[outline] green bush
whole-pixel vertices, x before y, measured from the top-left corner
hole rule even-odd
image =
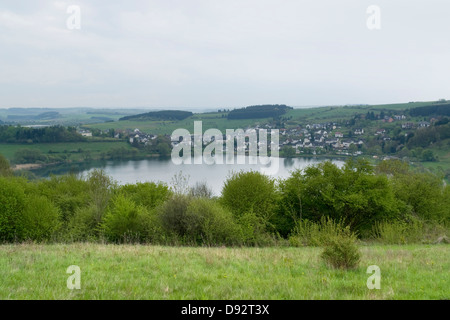
[[[17,179],[0,177],[0,241],[12,241],[17,240],[20,235],[17,228],[20,222],[20,219],[25,207],[26,199],[23,187]]]
[[[431,220],[439,223],[446,222],[450,222],[450,199],[448,190],[448,186],[444,186],[442,178],[428,172],[417,172],[412,170],[406,163],[391,160],[389,161],[384,161],[377,166],[377,171],[388,176],[393,189],[396,200],[400,203],[404,203],[407,207],[406,213],[410,213],[422,220]],[[394,222],[395,219],[388,219]]]
[[[92,170],[87,177],[86,182],[88,186],[89,196],[89,203],[94,206],[95,210],[95,219],[99,224],[101,220],[109,203],[109,201],[117,187],[116,182],[112,180],[112,178],[105,174],[104,170]]]
[[[321,254],[321,257],[325,263],[335,268],[344,269],[355,269],[358,265],[360,261],[361,255],[356,244],[356,238],[352,235],[345,235],[341,234],[336,236],[328,237],[324,245],[324,249]]]
[[[188,196],[181,194],[174,194],[161,205],[159,209],[161,222],[163,227],[167,233],[171,235],[174,234],[179,237],[183,238],[187,232],[187,227],[185,223],[188,205],[189,205],[190,199]]]
[[[13,175],[13,172],[10,166],[10,164],[8,160],[2,155],[0,153],[0,176],[8,177]]]
[[[46,197],[54,203],[59,208],[62,215],[62,220],[66,223],[69,221],[77,209],[88,206],[90,203],[91,197],[88,183],[84,180],[72,174],[68,175],[60,176],[53,176],[49,179],[40,181],[37,185],[40,194]]]
[[[104,217],[101,228],[106,239],[113,242],[125,243],[132,242],[141,242],[145,237],[146,228],[145,227],[145,218],[148,213],[144,207],[136,205],[132,200],[120,194],[114,198]]]
[[[294,172],[285,182],[280,184],[281,195],[280,208],[285,217],[291,217],[291,222],[300,219],[306,219],[317,222],[324,216],[337,220],[344,219],[349,223],[351,229],[362,235],[370,232],[372,224],[376,221],[399,218],[401,202],[395,199],[391,184],[385,175],[373,175],[373,170],[368,162],[348,160],[345,165],[341,168],[328,161],[307,168],[301,171]]]
[[[91,206],[77,208],[74,213],[71,217],[63,234],[61,234],[61,238],[67,241],[96,241],[99,237],[100,225],[97,219],[97,207],[94,205],[89,205]]]
[[[36,195],[29,195],[26,199],[24,209],[20,218],[20,222],[18,228],[21,240],[26,240],[41,241],[50,240],[55,233],[59,228],[61,226],[59,209],[52,204],[52,202],[45,197]]]
[[[189,204],[184,219],[184,223],[186,227],[185,239],[189,242],[206,245],[234,245],[242,243],[242,233],[240,228],[233,219],[233,215],[227,210],[221,207],[218,203],[213,200],[202,198],[194,198]]]
[[[127,184],[120,187],[118,191],[124,194],[132,200],[138,205],[142,205],[148,209],[152,209],[165,201],[170,195],[170,191],[167,185],[160,183],[147,182],[145,183]]]
[[[268,223],[276,211],[276,207],[278,196],[276,189],[274,180],[256,171],[252,171],[246,172],[242,171],[234,174],[225,181],[222,192],[222,196],[221,200],[222,204],[232,212],[236,218],[238,218],[249,212],[253,212],[259,217],[263,219],[264,223]]]
[[[237,218],[237,224],[241,227],[242,231],[244,245],[253,246],[266,246],[273,245],[277,242],[274,236],[267,231],[267,222],[263,218],[259,216],[253,211],[250,211],[245,213],[241,216]]]

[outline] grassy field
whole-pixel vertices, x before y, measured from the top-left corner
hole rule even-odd
[[[14,157],[15,152],[21,149],[28,149],[39,150],[45,154],[49,154],[49,150],[54,154],[70,154],[70,159],[74,161],[82,160],[82,153],[78,153],[79,149],[85,152],[88,150],[93,158],[99,156],[101,152],[106,152],[114,148],[118,148],[123,147],[127,149],[131,148],[130,144],[124,141],[113,141],[109,142],[84,142],[62,143],[49,143],[27,144],[10,144],[0,143],[0,154],[4,155],[8,160],[12,161]]]
[[[130,120],[96,124],[90,125],[86,125],[83,127],[104,130],[112,128],[122,130],[128,129],[133,130],[137,128],[144,132],[155,134],[166,134],[170,135],[175,130],[180,128],[185,129],[194,134],[194,121],[202,121],[203,131],[212,128],[218,129],[225,134],[227,129],[236,129],[241,128],[243,129],[256,123],[268,123],[270,119],[249,119],[229,120],[225,117],[222,117],[223,113],[203,113],[201,114],[196,114],[184,120],[176,121],[168,121],[156,120],[142,121]]]
[[[351,271],[334,270],[325,265],[320,259],[321,248],[187,248],[133,245],[109,245],[91,244],[49,245],[16,244],[0,246],[0,299],[168,299],[172,300],[187,299],[249,299],[288,300],[309,299],[450,299],[450,247],[446,245],[383,246],[379,245],[361,246],[362,259],[359,267]],[[69,290],[66,285],[69,275],[65,272],[70,265],[78,265],[81,270],[81,290]],[[368,290],[366,284],[369,275],[366,271],[369,265],[378,265],[381,270],[381,289]]]

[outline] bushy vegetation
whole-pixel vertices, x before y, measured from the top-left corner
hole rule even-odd
[[[70,175],[30,181],[25,178],[11,175],[8,162],[3,161],[0,179],[0,240],[8,242],[21,241],[55,242],[94,241],[117,243],[140,243],[221,246],[263,246],[279,244],[297,246],[324,246],[329,260],[334,252],[344,259],[343,268],[352,267],[349,261],[357,257],[351,252],[355,236],[362,240],[393,244],[434,243],[438,238],[448,237],[450,210],[450,189],[442,183],[441,179],[431,174],[413,171],[408,165],[399,161],[385,161],[374,167],[363,161],[349,161],[341,168],[327,161],[292,173],[290,177],[277,181],[256,171],[235,172],[225,181],[221,196],[215,198],[205,183],[190,187],[182,175],[176,177],[173,188],[161,183],[147,182],[120,186],[102,171],[94,170],[85,177]]]
[[[410,111],[411,116],[422,116],[439,115],[443,115],[450,116],[450,104],[446,103],[448,104],[435,104],[435,105],[412,108]]]
[[[358,248],[356,244],[356,236],[348,231],[331,237],[328,237],[325,242],[323,251],[321,254],[321,258],[328,264],[335,268],[344,269],[353,269],[357,268],[361,258],[361,255]],[[348,228],[345,230],[349,230]]]

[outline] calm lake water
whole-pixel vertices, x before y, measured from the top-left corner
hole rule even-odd
[[[192,186],[197,182],[206,182],[216,195],[220,194],[225,180],[234,171],[249,171],[251,170],[260,171],[262,167],[268,169],[268,166],[260,164],[261,160],[253,158],[258,164],[250,164],[250,157],[240,157],[234,156],[234,164],[226,164],[225,159],[223,164],[194,164],[195,158],[192,159],[192,164],[187,164],[175,165],[171,159],[154,159],[119,161],[108,161],[92,163],[88,166],[83,167],[75,166],[70,167],[64,166],[53,168],[48,168],[42,171],[34,171],[37,176],[47,176],[50,174],[63,174],[72,171],[85,175],[95,169],[101,169],[120,184],[134,183],[139,182],[155,182],[162,181],[169,185],[173,185],[174,181],[174,176],[180,173],[188,179],[188,183]],[[309,158],[279,158],[279,167],[276,172],[272,172],[271,176],[275,178],[285,178],[289,176],[291,171],[304,168],[311,165],[326,161],[326,159]],[[345,163],[341,160],[330,160],[340,167]],[[238,164],[238,160],[246,163],[244,164]]]

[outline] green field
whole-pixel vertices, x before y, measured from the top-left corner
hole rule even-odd
[[[12,244],[0,246],[0,299],[214,299],[246,299],[251,300],[264,299],[275,300],[288,299],[292,300],[305,299],[450,299],[450,249],[449,245],[418,245],[396,246],[376,245],[360,246],[362,258],[358,269],[347,271],[331,269],[320,260],[320,248],[307,247],[299,248],[190,248],[132,245],[71,244],[63,245]],[[65,272],[70,265],[78,265],[81,270],[81,290],[69,290],[66,285],[69,275]],[[366,285],[369,276],[366,272],[369,265],[378,265],[381,271],[381,289],[368,289]]]
[[[249,119],[229,120],[225,117],[222,117],[222,113],[203,113],[201,114],[196,114],[184,120],[176,121],[170,121],[154,120],[144,121],[130,120],[96,124],[92,125],[85,125],[86,128],[93,128],[103,130],[114,128],[120,130],[133,130],[137,128],[143,132],[154,134],[164,134],[171,135],[175,129],[187,129],[190,133],[194,134],[194,121],[202,121],[202,127],[203,131],[212,128],[218,129],[225,134],[227,129],[236,129],[241,128],[243,129],[256,123],[260,123],[261,124],[269,122],[270,118],[264,119]]]
[[[90,151],[92,157],[95,158],[99,156],[101,152],[106,152],[114,148],[118,148],[123,147],[129,149],[132,147],[126,141],[111,141],[109,142],[82,142],[60,143],[49,143],[27,144],[10,144],[0,143],[0,154],[4,155],[8,160],[12,161],[14,157],[15,152],[21,149],[29,149],[38,150],[45,154],[49,154],[49,150],[54,154],[69,154],[71,160],[76,161],[82,160],[82,153],[77,152],[81,149],[84,152]]]
[[[394,110],[400,113],[407,109],[425,106],[432,104],[432,102],[413,102],[409,103],[390,104],[378,105],[347,106],[335,106],[311,108],[298,108],[288,111],[285,116],[292,116],[292,121],[300,121],[305,123],[315,123],[332,122],[340,120],[347,120],[358,114],[365,114],[370,111],[378,112],[383,111]]]

